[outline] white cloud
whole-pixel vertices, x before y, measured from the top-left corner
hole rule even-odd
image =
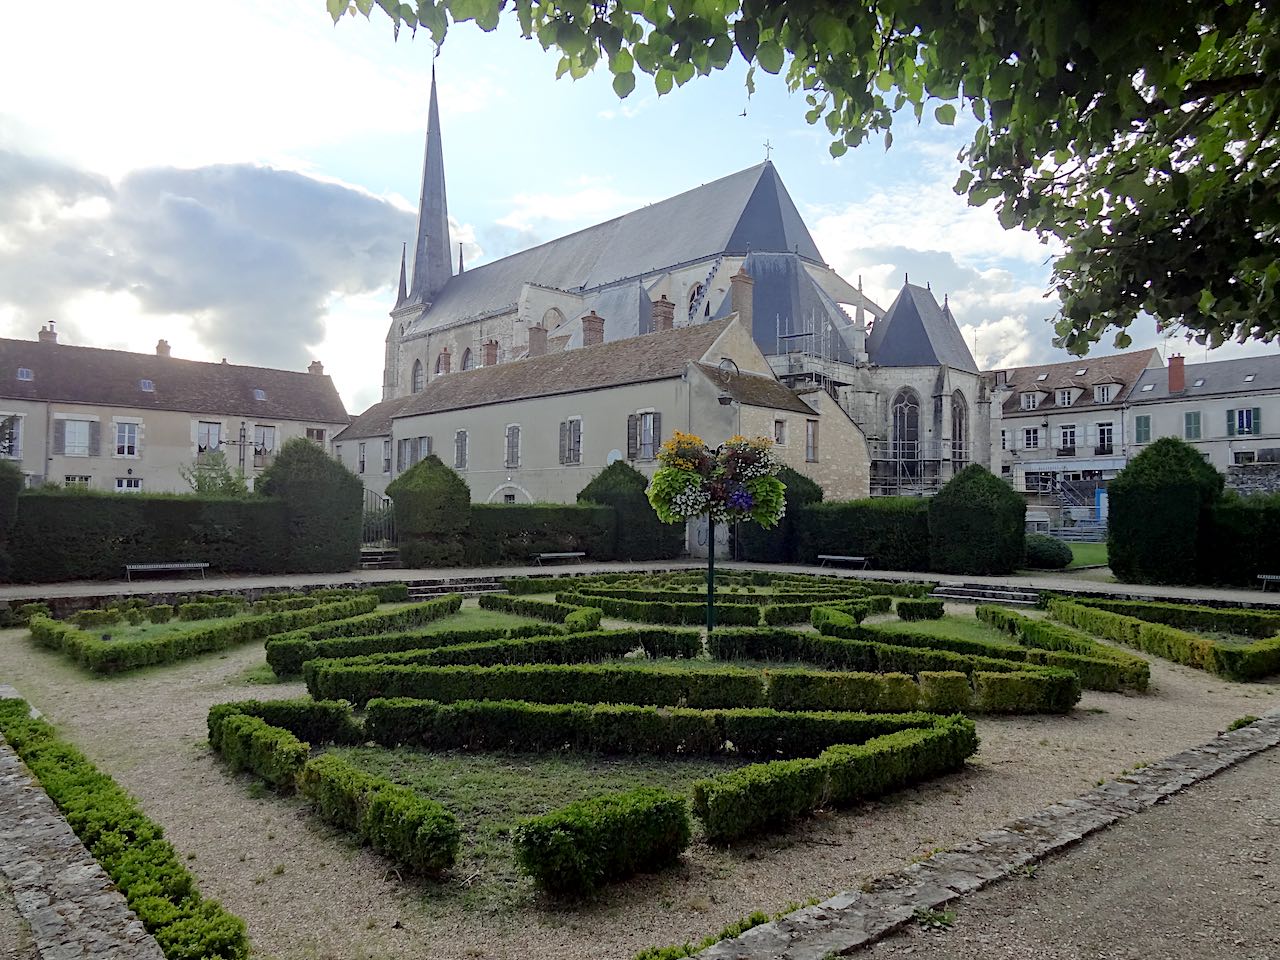
[[[547,228],[555,228],[557,233],[594,224],[628,212],[644,205],[646,199],[635,194],[617,189],[601,178],[582,177],[577,180],[574,188],[562,192],[520,193],[513,198],[514,208],[495,222],[500,226],[523,232],[538,232]]]

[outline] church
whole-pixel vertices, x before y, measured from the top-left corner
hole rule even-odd
[[[454,261],[450,243],[443,141],[433,74],[417,228],[411,256],[401,258],[398,293],[386,339],[382,399],[337,438],[343,445],[381,443],[388,476],[426,454],[433,439],[404,432],[402,420],[441,409],[440,398],[464,390],[457,374],[712,324],[733,318],[763,359],[733,357],[727,377],[747,372],[780,383],[789,398],[803,397],[855,428],[824,429],[825,438],[847,437],[850,472],[827,496],[931,493],[968,462],[989,463],[991,406],[988,391],[947,302],[939,304],[929,288],[906,283],[886,311],[828,265],[770,160],[640,209],[469,270]],[[716,359],[702,352],[682,359],[705,366]],[[782,396],[767,390],[746,392],[753,396]],[[491,493],[473,487],[473,497],[484,499]],[[435,383],[451,377],[457,389]]]

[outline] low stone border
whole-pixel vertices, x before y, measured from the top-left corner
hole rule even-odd
[[[1070,846],[1097,831],[1140,812],[1195,783],[1205,780],[1249,757],[1280,744],[1280,713],[1277,709],[1252,724],[1107,783],[1075,799],[1056,804],[983,834],[973,841],[876,880],[866,892],[845,892],[719,943],[695,955],[702,960],[816,960],[846,954],[882,938],[912,920],[917,910],[932,910],[998,880],[1031,863]]]
[[[29,925],[38,955],[44,960],[66,960],[89,957],[117,960],[165,960],[160,948],[114,886],[110,878],[84,846],[24,764],[0,734],[0,867],[9,879],[17,908]]]

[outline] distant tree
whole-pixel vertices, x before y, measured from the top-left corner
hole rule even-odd
[[[249,492],[244,476],[240,472],[231,470],[223,451],[219,450],[202,454],[192,466],[179,465],[179,473],[197,495],[238,497],[248,496]]]
[[[890,146],[895,113],[908,107],[919,122],[928,107],[938,122],[953,125],[962,109],[979,121],[971,142],[959,155],[963,168],[955,188],[975,206],[995,201],[1004,227],[1029,229],[1064,246],[1051,281],[1062,301],[1056,327],[1061,345],[1081,354],[1113,327],[1118,348],[1130,345],[1127,328],[1143,310],[1208,345],[1250,337],[1271,340],[1280,330],[1280,3],[1265,0],[1103,3],[1089,0],[681,0],[325,0],[334,19],[379,8],[391,17],[395,30],[424,28],[440,44],[451,22],[472,20],[490,32],[504,15],[517,17],[522,34],[562,53],[556,74],[581,78],[598,63],[607,63],[617,95],[625,97],[635,89],[637,70],[650,75],[659,94],[728,65],[736,50],[751,65],[746,84],[753,91],[755,69],[785,74],[791,90],[804,91],[809,123],[824,122],[836,157],[879,133]]]

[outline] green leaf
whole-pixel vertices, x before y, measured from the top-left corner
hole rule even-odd
[[[955,106],[950,103],[945,103],[936,108],[934,112],[935,119],[941,124],[950,126],[954,124],[957,112]]]
[[[882,71],[875,77],[875,86],[882,92],[887,92],[892,89],[894,82],[894,78],[892,72],[888,71]]]
[[[627,98],[635,88],[636,82],[634,73],[628,72],[615,75],[613,82],[613,88],[616,94],[621,98]]]
[[[618,74],[627,74],[631,73],[634,67],[634,60],[630,52],[625,49],[619,49],[610,60],[610,68],[613,73]]]
[[[348,9],[348,0],[326,0],[327,9],[334,22],[338,22]]]
[[[842,141],[835,141],[830,144],[829,149],[830,155],[834,158],[838,158],[844,155],[848,151],[848,146]]]
[[[778,74],[784,65],[784,51],[776,41],[768,40],[759,44],[756,53],[756,59],[762,69],[771,74]]]
[[[664,95],[668,93],[672,90],[674,83],[674,77],[670,70],[663,68],[659,68],[654,75],[656,89],[659,95]]]
[[[736,22],[733,27],[734,41],[740,53],[747,62],[751,62],[756,55],[759,42],[759,27],[755,18],[743,17]]]
[[[973,172],[968,170],[962,171],[953,188],[954,192],[958,195],[964,195],[968,190],[969,184],[973,181],[974,176]]]
[[[692,79],[695,74],[695,68],[692,62],[687,61],[680,64],[676,69],[674,75],[676,83],[681,86],[685,83]]]

